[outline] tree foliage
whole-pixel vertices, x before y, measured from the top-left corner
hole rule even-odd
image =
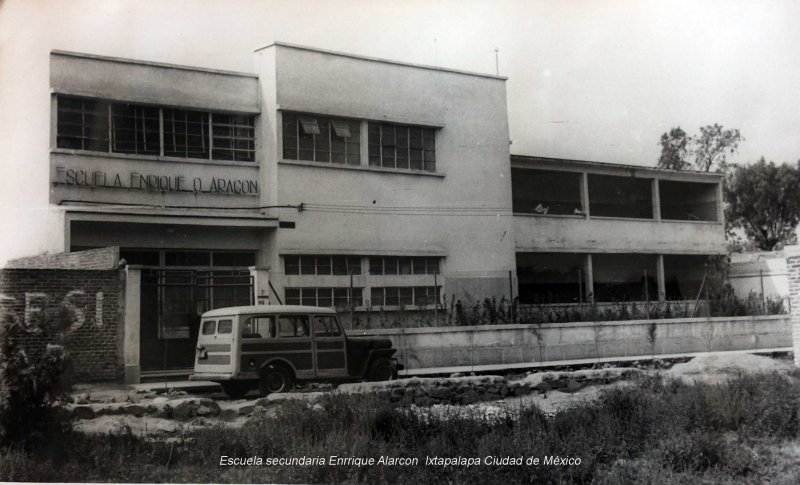
[[[795,229],[800,221],[800,161],[795,167],[787,164],[776,165],[761,158],[757,163],[744,166],[733,165],[727,172],[724,188],[726,221],[730,229],[739,227],[761,250],[771,251],[795,240]]]
[[[712,168],[718,171],[724,171],[728,156],[737,152],[740,142],[744,140],[738,129],[724,129],[723,125],[716,124],[700,127],[700,134],[689,137],[680,127],[672,128],[669,132],[662,134],[660,141],[662,149],[657,166],[661,168],[676,170],[686,170],[694,166],[698,171],[711,172]]]

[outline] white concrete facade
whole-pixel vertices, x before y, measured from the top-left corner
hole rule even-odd
[[[592,278],[591,254],[645,254],[657,256],[658,298],[665,294],[663,255],[712,255],[724,252],[720,180],[717,176],[510,155],[505,77],[367,58],[277,42],[255,51],[253,73],[240,73],[59,51],[50,53],[49,178],[35,183],[49,185],[49,199],[40,207],[56,252],[117,245],[131,259],[132,252],[152,251],[160,269],[174,269],[167,252],[241,253],[253,256],[252,264],[223,265],[251,273],[256,302],[321,304],[340,298],[333,290],[355,288],[361,292],[355,311],[434,306],[432,294],[417,297],[432,287],[438,296],[469,301],[520,296],[517,275],[519,253],[571,253],[588,255],[585,292],[590,297]],[[570,215],[525,214],[515,210],[511,169],[567,172],[580,176],[577,213]],[[649,180],[654,214],[649,219],[604,217],[593,214],[588,181],[594,174]],[[661,181],[700,183],[695,199],[716,206],[714,218],[702,213],[706,220],[668,220],[660,215],[659,189]],[[198,115],[199,155],[176,155],[165,148],[178,146],[175,116]],[[310,150],[335,157],[334,141],[348,148],[347,162],[318,161],[300,155],[304,142],[321,134]],[[138,363],[151,348],[125,354],[132,376],[148,369]],[[297,151],[286,150],[288,121],[295,119]],[[126,328],[126,346],[135,346],[137,339],[157,338]],[[128,133],[136,148],[118,149],[119,129]],[[150,317],[137,311],[126,316],[126,326]],[[68,116],[83,117],[78,128],[66,126]],[[330,268],[345,259],[348,266],[345,273]],[[217,264],[202,263],[196,267],[211,271]],[[387,166],[385,157],[396,157],[396,166]],[[414,166],[414,150],[419,150],[419,166]],[[67,115],[69,102],[80,106]],[[139,282],[148,277],[134,268]],[[221,143],[230,143],[229,159]]]

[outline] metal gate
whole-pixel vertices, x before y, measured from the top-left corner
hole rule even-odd
[[[201,314],[209,310],[231,306],[250,305],[254,303],[253,278],[248,270],[234,270],[151,269],[142,271],[140,341],[140,364],[143,372],[164,371],[187,369],[193,367],[194,353]]]

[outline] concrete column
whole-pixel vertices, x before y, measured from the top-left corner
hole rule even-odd
[[[657,274],[658,296],[658,300],[663,302],[666,298],[665,289],[665,283],[664,260],[663,255],[659,254],[657,257]]]
[[[585,280],[584,284],[586,301],[590,303],[594,302],[593,285],[593,275],[592,254],[586,254],[585,267]]]
[[[269,273],[266,269],[255,267],[249,267],[250,273],[253,278],[255,300],[255,304],[262,305],[270,305]]]
[[[590,206],[589,202],[588,179],[588,173],[583,171],[581,179],[581,196],[582,208],[585,214],[586,219],[590,219]]]
[[[789,294],[791,313],[790,318],[792,330],[793,351],[794,355],[794,362],[796,366],[800,367],[800,246],[786,246],[783,251],[787,261],[787,266],[789,289]]]
[[[139,383],[141,378],[140,355],[140,329],[141,281],[141,268],[128,266],[126,270],[125,303],[123,356],[124,366],[124,380],[126,384],[134,384]]]
[[[659,179],[653,179],[652,184],[652,195],[653,215],[653,219],[657,221],[661,221],[660,202],[660,198]]]

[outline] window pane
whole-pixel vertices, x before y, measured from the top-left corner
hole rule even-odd
[[[422,257],[414,257],[412,261],[413,270],[413,274],[417,275],[422,274],[426,274],[426,259],[428,258]]]
[[[332,292],[332,288],[319,288],[317,291],[318,300],[317,305],[321,307],[333,307]]]
[[[361,257],[348,257],[347,262],[348,270],[349,274],[357,275],[361,275]]]
[[[112,152],[124,153],[160,155],[159,117],[159,109],[129,104],[114,103],[111,107],[112,117]]]
[[[57,147],[61,148],[109,152],[108,136],[109,131],[108,110],[108,103],[94,100],[59,96],[57,102],[58,106],[57,119]]]
[[[384,288],[377,288],[373,287],[371,290],[371,305],[374,307],[379,307],[384,306],[384,297],[383,299],[384,292]]]
[[[410,306],[414,304],[413,297],[413,287],[402,287],[398,289],[399,295],[399,305]]]
[[[211,113],[213,148],[212,158],[224,160],[245,161],[255,161],[255,137],[254,116],[248,115],[231,115]]]
[[[312,322],[313,320],[313,332],[316,337],[330,337],[332,334],[330,329],[328,319],[331,317],[314,316]]]
[[[220,320],[218,326],[218,334],[228,334],[232,333],[232,320],[228,319],[226,320]]]
[[[351,138],[351,132],[350,127],[347,121],[343,120],[331,120],[331,124],[334,130],[334,134],[339,137],[346,138]]]
[[[347,275],[348,273],[347,262],[347,258],[342,256],[336,256],[332,258],[333,269],[332,267],[333,275]]]
[[[370,257],[369,260],[370,270],[370,274],[377,275],[383,275],[383,257]]]
[[[439,257],[431,257],[427,259],[426,268],[427,274],[435,274],[439,273]]]
[[[300,260],[299,256],[285,256],[284,258],[285,270],[285,274],[290,275],[298,275],[300,272]]]
[[[395,275],[399,274],[398,265],[398,257],[385,257],[384,260],[384,264],[385,274],[390,275]]]
[[[299,305],[301,300],[300,299],[300,290],[295,288],[286,288],[285,293],[286,305]]]
[[[312,117],[301,116],[299,119],[303,132],[309,135],[316,135],[320,134],[320,129],[316,119]]]
[[[412,274],[412,261],[410,257],[400,257],[399,260],[399,274],[404,275],[408,275]]]
[[[315,274],[315,260],[316,260],[315,256],[301,256],[300,258],[301,270],[301,274],[306,275],[311,275]]]
[[[301,288],[302,302],[303,305],[312,306],[316,306],[317,304],[316,295],[317,297],[317,290],[314,288]]]
[[[210,253],[206,251],[167,251],[165,254],[165,264],[168,266],[210,266]]]
[[[172,109],[164,108],[163,112],[164,142],[164,155],[187,158],[209,158],[208,113],[203,112]]]
[[[235,252],[215,251],[213,254],[213,266],[237,266],[244,267],[255,266],[255,252]]]
[[[397,306],[399,301],[399,295],[398,288],[394,287],[385,288],[385,306]]]
[[[348,288],[334,288],[333,291],[334,299],[334,303],[335,307],[340,308],[344,308],[349,306],[348,297]]]
[[[316,274],[321,275],[331,275],[331,256],[317,256],[316,258],[317,266],[317,270]]]
[[[363,306],[363,300],[362,295],[363,293],[362,288],[352,288],[351,293],[351,300],[354,307],[358,307]]]
[[[205,335],[210,335],[215,333],[215,329],[216,321],[204,321],[202,327],[202,334]]]

